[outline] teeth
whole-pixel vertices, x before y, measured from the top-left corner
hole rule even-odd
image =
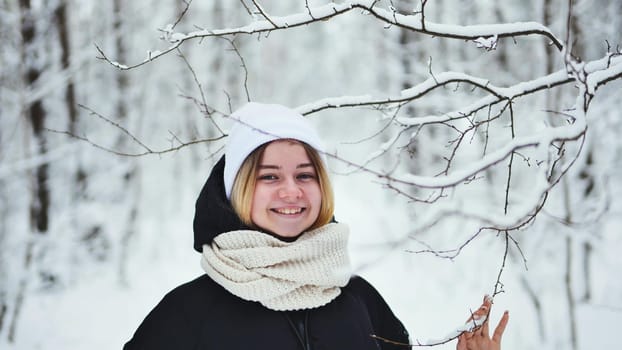
[[[281,214],[291,215],[293,214],[297,214],[301,212],[302,212],[302,208],[295,208],[297,209],[291,208],[284,208],[282,209],[276,209],[275,211]]]

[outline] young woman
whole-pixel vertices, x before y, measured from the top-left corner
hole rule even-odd
[[[139,349],[255,349],[286,350],[355,349],[360,350],[405,349],[395,343],[409,343],[408,333],[376,290],[361,277],[351,275],[347,251],[348,226],[333,219],[334,202],[320,138],[304,117],[284,106],[250,103],[231,115],[235,123],[230,133],[224,157],[215,165],[197,200],[194,223],[194,249],[202,253],[201,264],[206,274],[171,291],[148,315],[124,348],[128,350]],[[492,340],[488,335],[487,324],[478,331],[460,338],[459,349],[497,349],[503,329],[498,327]],[[477,318],[489,311],[490,305],[485,303],[475,314]]]

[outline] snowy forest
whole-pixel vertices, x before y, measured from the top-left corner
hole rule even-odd
[[[356,271],[374,284],[410,332],[412,348],[454,349],[456,341],[451,332],[461,326],[486,293],[495,299],[490,321],[495,325],[504,310],[510,310],[510,321],[503,340],[503,349],[618,349],[617,326],[622,323],[622,180],[622,117],[622,2],[617,0],[536,0],[514,1],[468,0],[264,0],[156,1],[0,0],[0,349],[121,349],[151,308],[171,289],[202,274],[199,254],[192,249],[192,220],[195,200],[213,164],[222,156],[233,111],[249,101],[284,104],[309,117],[329,145],[328,160],[336,195],[336,219],[350,225],[350,255]]]

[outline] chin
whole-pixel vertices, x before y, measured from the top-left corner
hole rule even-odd
[[[308,224],[310,225],[300,225],[270,229],[271,232],[280,237],[288,238],[292,238],[297,237],[304,233],[313,224]]]

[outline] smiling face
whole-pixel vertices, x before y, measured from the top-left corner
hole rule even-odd
[[[295,237],[314,224],[319,215],[322,199],[321,191],[317,173],[307,153],[301,143],[290,140],[272,141],[265,149],[259,163],[256,175],[256,180],[251,207],[251,220],[256,226],[282,237]]]

